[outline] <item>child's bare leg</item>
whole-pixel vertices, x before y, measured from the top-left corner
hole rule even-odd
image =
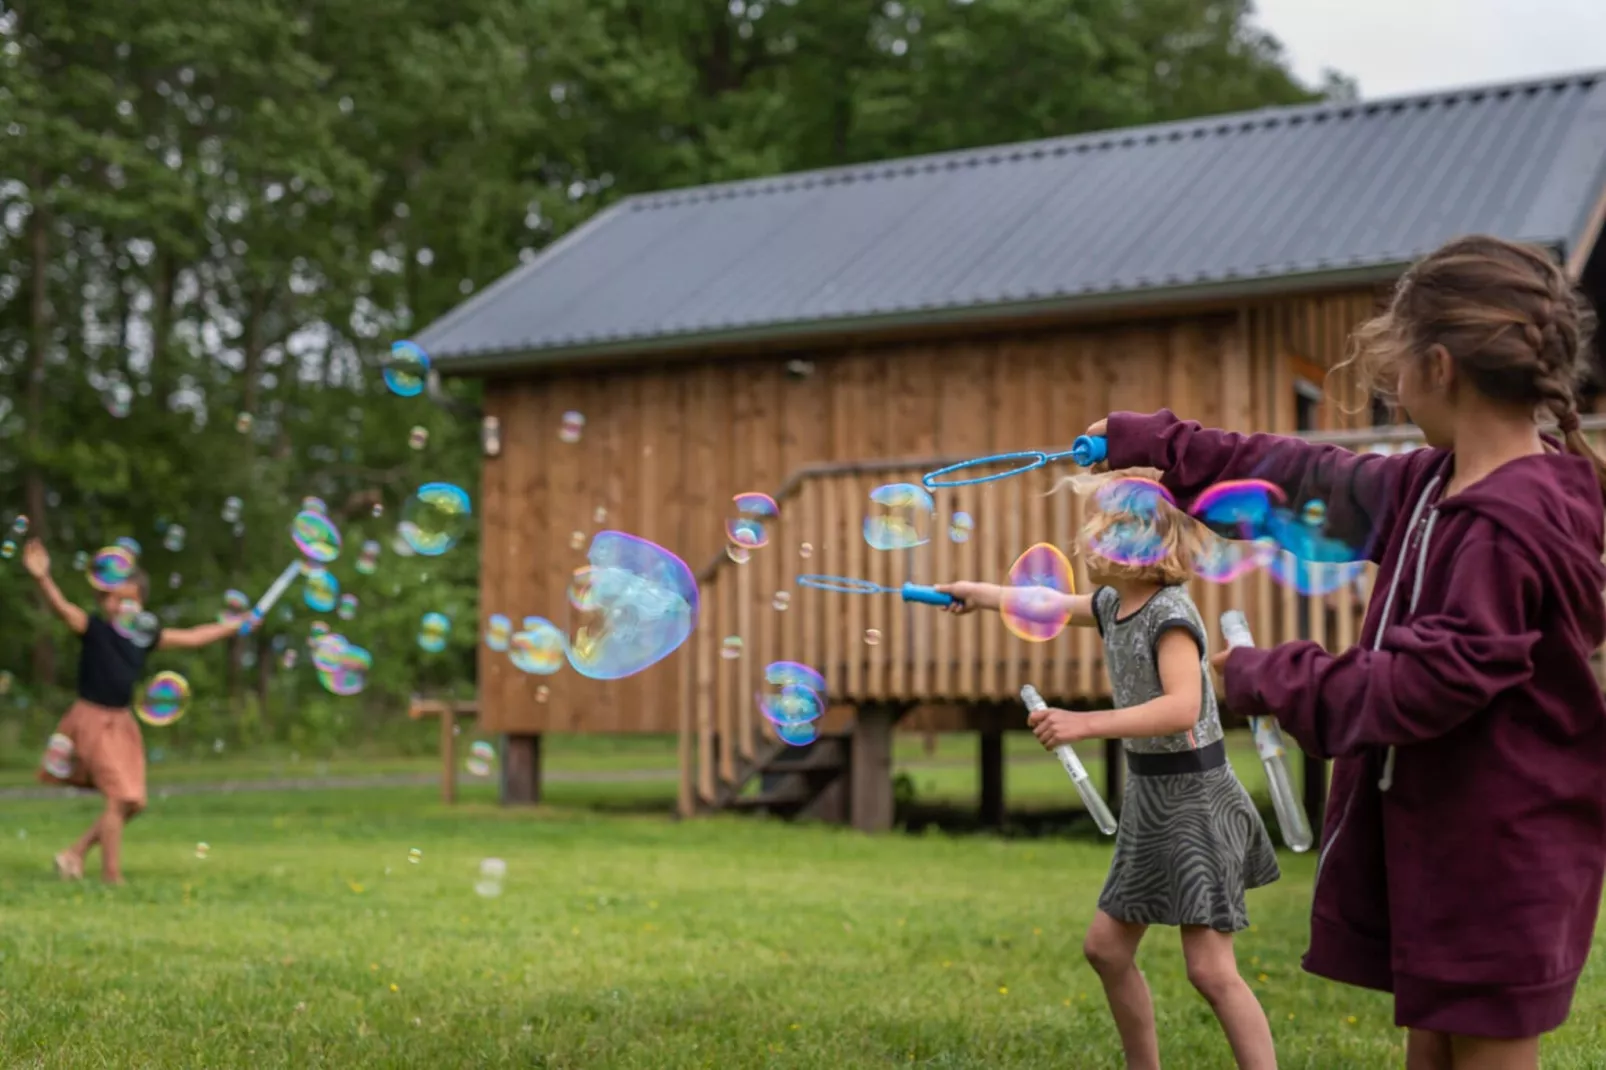
[[[1233,936],[1200,926],[1183,926],[1182,941],[1189,980],[1210,1005],[1221,1024],[1241,1070],[1274,1070],[1276,1063],[1275,1049],[1266,1015],[1250,988],[1238,972],[1233,947]]]
[[[1406,1070],[1453,1070],[1454,1064],[1450,1037],[1445,1033],[1411,1028],[1408,1032],[1406,1050]]]
[[[1146,982],[1135,962],[1135,956],[1147,926],[1122,922],[1099,910],[1084,941],[1084,954],[1099,976],[1120,1036],[1127,1067],[1131,1070],[1158,1070],[1160,1064],[1158,1043],[1152,999]]]
[[[140,812],[142,806],[134,801],[108,799],[106,807],[97,825],[99,840],[102,850],[102,880],[110,884],[122,884],[121,859],[121,849],[122,835],[125,824]]]
[[[1512,1040],[1458,1036],[1449,1037],[1454,1070],[1538,1070],[1540,1042],[1538,1037]]]

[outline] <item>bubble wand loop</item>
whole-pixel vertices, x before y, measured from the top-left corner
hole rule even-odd
[[[1062,744],[1055,748],[1055,754],[1070,777],[1080,796],[1085,808],[1103,834],[1112,836],[1117,830],[1117,823],[1115,818],[1071,746],[1067,744]],[[1027,684],[1020,689],[1021,698],[1030,712],[1035,712],[1048,707],[1034,686]]]
[[[1055,462],[1070,460],[1081,467],[1092,467],[1107,458],[1107,438],[1083,435],[1077,439],[1069,451],[1051,453],[1035,450],[998,454],[963,461],[926,473],[922,478],[922,484],[929,490],[975,485],[1000,480],[1025,473]],[[967,470],[1006,464],[1010,466],[1006,470],[978,475],[966,475]]]
[[[238,633],[242,636],[249,635],[263,620],[301,571],[300,562],[292,562],[280,575],[256,604],[244,620]]]
[[[1293,851],[1303,853],[1313,845],[1313,835],[1303,805],[1295,794],[1286,759],[1286,751],[1277,721],[1271,717],[1250,718],[1251,731],[1268,779],[1271,797],[1284,842]],[[1229,610],[1220,617],[1223,633],[1230,647],[1252,647],[1254,643],[1244,615],[1240,610]]]
[[[882,586],[869,581],[837,576],[812,574],[797,576],[798,586],[840,593],[857,594],[899,594],[904,601],[937,606],[949,606],[957,600],[953,597],[930,586],[908,583],[895,588]]]

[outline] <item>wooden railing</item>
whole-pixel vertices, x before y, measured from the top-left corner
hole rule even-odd
[[[767,665],[780,660],[803,662],[824,674],[833,708],[875,702],[966,704],[1011,700],[1023,681],[1032,681],[1049,700],[1069,704],[1095,703],[1108,697],[1101,645],[1094,629],[1073,628],[1051,643],[1026,643],[1012,636],[993,613],[957,617],[889,595],[848,595],[797,587],[796,577],[804,572],[854,577],[888,587],[966,578],[1002,583],[1020,550],[1039,541],[1070,548],[1084,516],[1079,496],[1053,487],[1074,468],[1054,465],[996,483],[939,490],[928,543],[909,551],[879,552],[866,545],[861,529],[872,489],[888,483],[919,483],[923,474],[953,459],[935,458],[810,466],[796,472],[776,496],[780,516],[769,527],[769,542],[739,564],[723,553],[697,574],[703,598],[697,630],[685,646],[691,665],[680,698],[682,813],[710,806],[739,786],[776,738],[754,703]],[[1303,596],[1275,582],[1264,568],[1226,585],[1194,581],[1193,595],[1210,630],[1211,647],[1220,647],[1219,616],[1227,608],[1241,608],[1262,646],[1305,637],[1339,650],[1355,643],[1376,571],[1369,565],[1350,583],[1322,596]],[[1415,428],[1403,428],[1304,436],[1368,452],[1391,452],[1421,444]],[[974,518],[974,529],[963,543],[949,539],[950,518],[961,510]],[[1597,442],[1606,430],[1606,417],[1589,417],[1583,426]],[[1077,590],[1089,590],[1086,572],[1073,554]],[[721,656],[730,637],[742,640],[738,658]]]

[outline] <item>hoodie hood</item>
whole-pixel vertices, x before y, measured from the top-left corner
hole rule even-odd
[[[1556,607],[1571,628],[1592,647],[1606,641],[1606,566],[1606,504],[1592,464],[1587,459],[1566,453],[1549,453],[1511,460],[1467,490],[1438,504],[1438,510],[1447,519],[1456,513],[1473,512],[1496,523],[1525,550],[1544,577],[1547,590],[1593,594],[1597,597],[1558,598]]]

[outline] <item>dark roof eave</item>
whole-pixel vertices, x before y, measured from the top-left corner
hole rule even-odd
[[[1412,258],[1360,266],[1156,287],[851,317],[763,324],[610,340],[586,341],[528,349],[491,350],[434,357],[436,367],[443,376],[475,376],[585,362],[677,354],[690,350],[722,349],[771,344],[798,345],[814,340],[851,336],[859,338],[910,328],[960,326],[971,323],[1070,316],[1093,316],[1156,305],[1209,304],[1301,291],[1371,285],[1390,281],[1406,270]]]

